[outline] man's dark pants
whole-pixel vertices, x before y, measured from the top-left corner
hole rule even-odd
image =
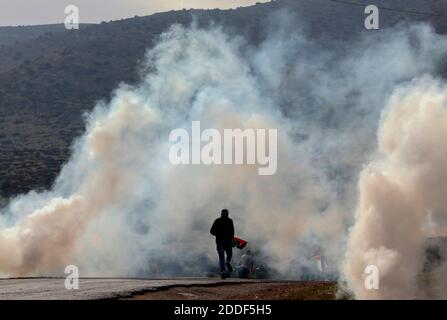
[[[231,262],[232,256],[232,242],[231,240],[229,241],[223,241],[217,242],[217,250],[219,257],[219,264],[221,272],[227,271],[226,270],[225,262]],[[226,261],[225,258],[225,253],[226,255]]]

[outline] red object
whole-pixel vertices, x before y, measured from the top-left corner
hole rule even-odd
[[[237,247],[238,249],[242,249],[246,246],[248,242],[242,239],[235,237],[233,237],[232,241],[232,245],[233,247]]]

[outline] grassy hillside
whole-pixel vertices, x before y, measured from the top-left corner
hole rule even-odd
[[[242,35],[254,45],[265,37],[267,21],[276,17],[272,14],[281,9],[296,13],[300,18],[310,23],[309,32],[316,37],[322,36],[347,40],[363,32],[363,7],[347,5],[326,0],[278,0],[274,2],[230,10],[190,10],[174,11],[95,25],[81,26],[80,30],[58,30],[59,26],[27,27],[23,30],[11,28],[7,30],[0,28],[0,39],[5,45],[0,47],[0,195],[7,197],[36,188],[48,188],[69,154],[69,147],[75,137],[83,131],[82,113],[92,109],[96,101],[109,98],[112,91],[120,82],[135,83],[138,79],[137,67],[146,50],[152,46],[159,35],[174,23],[189,25],[194,16],[203,26],[213,21],[225,26],[229,33]],[[420,1],[416,0],[375,0],[376,4],[447,14],[447,5],[435,0]],[[447,28],[447,19],[404,14],[393,12],[383,12],[381,19],[383,28],[406,19],[427,20],[435,26],[438,32],[445,32]]]
[[[60,32],[64,30],[64,24],[53,24],[51,25],[30,26],[8,27],[0,27],[0,47],[13,45],[19,42],[34,39],[44,34],[49,33]]]

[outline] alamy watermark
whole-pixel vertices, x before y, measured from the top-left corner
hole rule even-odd
[[[66,289],[69,290],[78,290],[79,288],[79,270],[77,266],[73,265],[69,265],[65,267],[64,273],[68,275],[65,280],[64,284]]]
[[[79,28],[79,8],[75,5],[68,5],[67,7],[66,5],[64,12],[66,16],[64,22],[65,28],[68,30],[78,30]]]
[[[364,25],[367,30],[376,30],[380,29],[379,20],[379,9],[377,6],[373,5],[368,5],[367,7],[366,5],[364,12],[367,16],[364,21]]]
[[[364,285],[365,289],[370,290],[379,290],[379,279],[380,281],[379,272],[379,268],[375,265],[369,265],[365,268],[364,273],[365,274]]]
[[[170,162],[175,165],[203,164],[208,165],[244,165],[258,165],[258,175],[274,175],[277,170],[277,129],[224,129],[223,134],[217,129],[209,128],[201,132],[201,128],[200,121],[192,121],[191,130],[191,135],[187,130],[180,128],[172,130],[169,136],[169,141],[174,144],[170,147],[169,156]]]

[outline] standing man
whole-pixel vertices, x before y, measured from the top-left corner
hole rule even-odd
[[[232,219],[228,217],[229,213],[227,209],[223,209],[221,212],[221,217],[216,219],[213,224],[211,228],[210,233],[216,237],[216,246],[219,258],[219,262],[221,273],[221,278],[225,279],[230,276],[233,269],[231,264],[232,254],[232,240],[234,236],[234,227]],[[224,258],[226,253],[226,259]]]

